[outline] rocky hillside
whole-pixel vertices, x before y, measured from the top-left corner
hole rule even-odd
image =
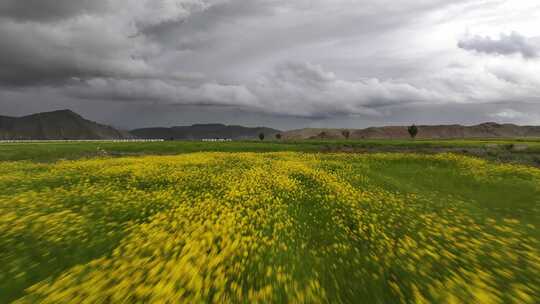
[[[527,137],[540,137],[540,126],[521,126],[510,124],[484,123],[483,124],[472,126],[450,125],[418,126],[418,133],[417,138],[430,139],[449,139],[472,138],[504,138]],[[410,138],[406,126],[389,126],[387,127],[375,127],[364,129],[355,130],[335,129],[303,129],[290,131],[283,133],[283,138],[291,140],[306,139],[344,139],[347,130],[351,139],[403,139]]]
[[[213,139],[215,138],[240,140],[245,139],[256,139],[260,133],[264,133],[266,138],[274,138],[275,134],[279,133],[282,131],[263,127],[251,128],[240,126],[229,126],[221,124],[197,124],[190,126],[181,126],[169,128],[149,128],[132,130],[130,133],[141,138],[151,138],[171,140],[190,140]]]
[[[5,140],[74,140],[97,139],[121,139],[133,137],[128,133],[119,131],[111,127],[87,120],[70,110],[61,110],[59,111],[47,112],[30,115],[22,117],[14,117],[0,116],[0,139]]]

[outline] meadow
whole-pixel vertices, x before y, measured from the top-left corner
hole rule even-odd
[[[420,152],[424,153],[457,152],[478,156],[492,160],[518,162],[540,166],[540,139],[529,138],[525,139],[474,139],[452,140],[388,140],[382,139],[360,140],[313,140],[285,141],[267,140],[263,142],[257,141],[212,142],[190,141],[140,142],[98,142],[76,143],[68,142],[46,143],[0,143],[0,161],[14,161],[25,160],[41,162],[48,162],[63,159],[75,159],[108,156],[114,157],[150,155],[173,155],[197,152],[277,152],[284,151],[307,152]],[[526,146],[525,150],[513,149],[520,146]]]
[[[0,145],[0,298],[0,302],[31,303],[398,303],[537,303],[540,297],[540,169],[530,166],[497,162],[451,153],[423,154],[411,153],[317,153],[324,143],[193,143],[106,144],[60,144]]]

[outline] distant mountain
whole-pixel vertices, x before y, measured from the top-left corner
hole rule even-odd
[[[133,136],[126,132],[119,131],[111,127],[87,120],[70,110],[61,110],[58,111],[39,113],[22,117],[14,117],[0,116],[0,139],[7,140],[17,139],[20,140],[58,140],[69,139],[73,140],[96,139],[117,139],[130,138]]]
[[[252,128],[234,125],[214,124],[197,124],[190,126],[180,126],[168,128],[151,128],[137,129],[130,132],[124,132],[86,119],[70,110],[59,110],[61,111],[46,112],[20,117],[0,116],[0,140],[20,139],[25,140],[102,139],[148,138],[153,139],[193,140],[210,139],[214,138],[239,140],[248,139],[257,139],[259,134],[263,133],[267,139],[274,138],[279,132],[284,140],[319,139],[344,139],[347,130],[351,139],[403,139],[410,138],[406,126],[397,126],[375,127],[364,129],[302,129],[283,132],[275,129],[263,127]],[[499,124],[490,122],[472,126],[454,125],[419,125],[417,138],[426,139],[494,138],[536,137],[540,139],[540,126],[520,126],[512,124]]]
[[[262,127],[251,128],[233,125],[231,126],[220,124],[197,124],[190,126],[180,126],[168,128],[148,128],[132,130],[130,133],[140,138],[150,138],[172,140],[190,140],[213,139],[215,138],[240,140],[247,139],[256,139],[260,133],[264,133],[266,138],[272,138],[281,131],[274,129]]]
[[[490,122],[473,126],[451,125],[430,125],[418,126],[418,133],[417,138],[428,139],[449,139],[472,138],[504,138],[527,137],[540,137],[540,126],[520,126],[512,124],[499,124]],[[410,138],[406,126],[388,126],[386,127],[374,127],[356,130],[352,129],[348,130],[350,134],[350,139],[403,139]],[[302,129],[284,132],[282,138],[291,140],[306,139],[345,139],[344,133],[345,129]]]

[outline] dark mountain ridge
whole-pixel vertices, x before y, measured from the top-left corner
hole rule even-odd
[[[213,139],[217,138],[222,139],[245,140],[258,138],[259,134],[264,133],[266,138],[272,138],[281,131],[272,128],[260,127],[251,128],[237,125],[211,124],[196,124],[191,126],[177,126],[169,128],[163,128],[159,127],[155,128],[147,128],[132,130],[131,134],[141,138],[151,138],[171,140],[192,140]]]
[[[0,139],[7,140],[74,140],[97,139],[121,139],[133,137],[128,133],[119,131],[109,126],[104,125],[85,119],[76,113],[70,110],[60,110],[56,111],[39,113],[21,117],[0,116]]]

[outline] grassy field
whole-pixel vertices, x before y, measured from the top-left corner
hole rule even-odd
[[[114,157],[146,155],[172,155],[196,152],[276,152],[285,151],[308,152],[447,152],[467,153],[493,160],[516,161],[540,166],[540,139],[486,139],[482,140],[382,140],[318,141],[314,140],[304,141],[267,141],[263,142],[253,141],[218,142],[180,141],[156,142],[143,143],[139,142],[123,142],[119,143],[109,142],[67,143],[26,143],[0,144],[0,161],[16,161],[25,160],[45,162],[55,161],[61,159],[70,159],[89,158],[99,156],[110,156]],[[523,150],[513,148],[521,146],[527,148]]]
[[[455,154],[373,153],[313,153],[329,145],[359,145],[367,143],[316,142],[294,143],[170,143],[141,144],[64,144],[0,145],[0,230],[0,303],[128,303],[145,302],[168,303],[254,303],[537,303],[540,297],[540,169],[528,166],[496,163]],[[446,145],[442,142],[392,142],[413,149],[417,145]],[[478,147],[487,143],[477,142],[452,142],[452,147]],[[167,156],[139,154],[180,154]]]

